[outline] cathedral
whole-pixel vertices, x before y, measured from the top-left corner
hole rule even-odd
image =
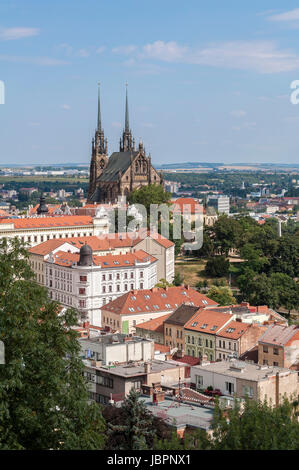
[[[135,149],[135,140],[132,136],[129,124],[128,93],[126,88],[125,121],[125,126],[120,140],[119,151],[112,153],[108,158],[108,145],[102,127],[100,101],[100,88],[98,88],[98,111],[97,128],[95,132],[95,136],[92,140],[92,156],[90,166],[90,178],[87,199],[89,203],[93,202],[106,203],[114,203],[118,201],[118,196],[128,196],[131,191],[146,185],[153,184],[163,185],[163,176],[155,170],[151,163],[151,156],[146,154],[142,141],[139,142],[138,148]]]

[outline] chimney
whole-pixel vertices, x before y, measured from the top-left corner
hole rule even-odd
[[[144,365],[144,372],[147,374],[149,374],[151,370],[151,364],[149,362],[145,362]]]
[[[83,321],[83,328],[88,328],[90,326],[90,322],[89,321],[85,321],[84,323]]]

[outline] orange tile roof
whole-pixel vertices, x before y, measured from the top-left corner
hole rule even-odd
[[[231,321],[227,326],[217,333],[217,336],[226,337],[224,338],[233,339],[239,339],[251,326],[252,325],[246,323],[235,321]]]
[[[170,351],[170,346],[163,345],[158,343],[154,343],[154,350],[156,351],[160,351],[162,353],[169,353]]]
[[[106,251],[113,250],[117,248],[126,248],[135,246],[143,239],[137,235],[130,233],[111,233],[100,236],[72,237],[50,240],[48,240],[34,247],[29,250],[31,253],[43,255],[49,254],[56,247],[65,243],[69,243],[79,248],[86,243],[91,247],[93,251]],[[167,248],[173,245],[173,242],[159,235],[156,242]]]
[[[0,217],[9,217],[9,213],[8,213],[5,211],[1,209],[0,210]]]
[[[158,260],[154,257],[148,254],[142,250],[139,250],[133,253],[129,253],[122,255],[111,255],[93,256],[93,260],[95,265],[100,266],[104,269],[109,269],[114,268],[134,266],[136,261],[141,262],[145,262],[150,261],[151,264]],[[54,264],[62,266],[69,267],[78,262],[80,257],[79,253],[74,253],[59,251],[54,254]]]
[[[136,325],[136,328],[139,328],[156,332],[157,333],[164,333],[164,321],[172,314],[168,314],[164,315],[155,319],[150,320]]]
[[[61,205],[59,204],[47,204],[48,210],[48,215],[54,214],[53,213],[56,209],[60,208]],[[33,215],[37,213],[37,210],[40,204],[39,203],[37,204],[29,210],[29,215]]]
[[[45,228],[57,227],[72,226],[83,226],[92,225],[93,221],[92,217],[88,216],[71,216],[43,217],[34,218],[6,219],[1,219],[0,224],[6,223],[10,223],[14,224],[14,228],[22,230],[22,229]]]
[[[174,212],[177,211],[189,213],[194,214],[198,214],[203,213],[202,205],[199,204],[199,202],[192,198],[183,198],[183,197],[175,200],[173,203],[175,205]]]
[[[182,304],[192,304],[199,307],[206,306],[215,306],[218,304],[206,296],[187,286],[177,286],[179,287],[157,288],[131,291],[121,296],[102,307],[102,310],[109,311],[121,315],[137,314],[142,312],[145,313],[167,311],[172,312]]]
[[[290,346],[294,341],[299,339],[299,327],[295,325],[290,326],[286,326],[277,324],[273,324],[268,328],[264,334],[260,337],[259,342],[264,343],[281,346]]]
[[[234,317],[230,314],[216,312],[210,309],[208,310],[202,310],[194,315],[185,325],[185,329],[215,335],[227,322]]]

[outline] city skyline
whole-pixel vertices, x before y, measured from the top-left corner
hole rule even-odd
[[[287,1],[282,9],[278,1],[252,2],[248,6],[232,1],[225,5],[216,1],[216,8],[192,0],[182,8],[180,3],[166,0],[161,6],[156,0],[150,5],[141,5],[134,0],[124,3],[117,1],[111,3],[92,0],[71,2],[51,2],[51,7],[45,15],[45,6],[34,0],[27,1],[25,5],[17,0],[1,2],[0,11],[0,78],[5,84],[5,104],[0,106],[1,141],[0,146],[0,164],[28,164],[89,163],[91,154],[91,138],[96,127],[97,109],[97,82],[101,81],[102,124],[108,140],[108,154],[116,151],[124,125],[125,111],[125,82],[129,84],[130,127],[137,143],[141,137],[147,152],[151,152],[153,164],[191,162],[258,163],[296,163],[299,141],[297,129],[299,124],[299,107],[291,103],[291,83],[299,77],[299,52],[296,40],[299,26],[299,9],[294,1]]]

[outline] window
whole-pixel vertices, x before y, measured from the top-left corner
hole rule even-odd
[[[203,376],[199,375],[196,375],[196,382],[197,388],[201,388],[203,385]]]
[[[226,391],[230,394],[233,394],[234,392],[234,384],[229,382],[225,382]]]
[[[263,351],[264,353],[268,353],[268,346],[263,346]]]
[[[274,366],[278,366],[278,362],[275,362],[274,360],[273,364]]]
[[[117,292],[120,292],[120,285],[117,285]]]
[[[276,347],[274,347],[273,350],[273,354],[275,355],[279,355],[279,349]]]
[[[263,365],[268,365],[268,360],[263,360]]]
[[[210,346],[209,345],[209,343],[207,339],[206,341],[206,347]]]
[[[190,336],[188,336],[188,341],[186,342],[190,343]]]
[[[201,346],[202,345],[202,341],[201,338],[198,338],[198,345]]]
[[[213,348],[213,343],[210,339],[210,348]]]
[[[87,280],[87,276],[80,276],[80,282],[86,282]]]
[[[79,288],[79,295],[85,295],[86,291],[86,289],[84,288]]]
[[[143,283],[141,281],[140,285],[140,289],[143,289]]]
[[[242,392],[243,396],[247,396],[252,398],[253,396],[253,387],[243,385],[242,388]]]

